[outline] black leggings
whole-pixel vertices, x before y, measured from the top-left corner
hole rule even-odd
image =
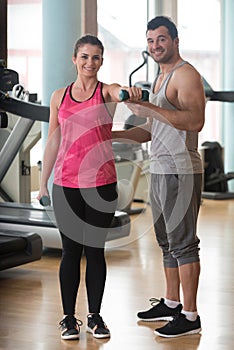
[[[77,295],[80,282],[80,263],[83,251],[87,260],[86,269],[86,283],[89,311],[91,313],[99,313],[100,311],[106,278],[106,267],[104,247],[107,233],[112,221],[116,207],[117,199],[116,184],[109,184],[111,185],[101,186],[96,188],[80,189],[65,188],[55,185],[53,187],[53,203],[56,219],[61,235],[63,248],[59,274],[60,280],[61,295],[64,315],[74,315]]]

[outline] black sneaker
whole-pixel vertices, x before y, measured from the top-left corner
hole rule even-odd
[[[150,299],[151,304],[153,307],[146,311],[140,312],[138,312],[137,316],[143,321],[170,321],[172,320],[174,315],[182,311],[182,306],[180,303],[177,307],[173,308],[168,307],[164,302],[163,298],[160,300],[153,298]]]
[[[80,327],[83,324],[82,321],[78,320],[73,316],[68,315],[62,320],[59,323],[61,331],[61,338],[67,340],[79,339]]]
[[[103,320],[101,316],[98,314],[91,314],[87,316],[87,331],[91,333],[92,333],[95,338],[109,338],[110,336],[110,332]]]
[[[195,321],[189,321],[184,314],[180,313],[176,315],[175,315],[172,321],[171,321],[164,326],[155,330],[154,332],[155,334],[160,336],[169,338],[173,337],[177,337],[187,335],[196,334],[200,332],[201,330],[201,324],[199,315]]]

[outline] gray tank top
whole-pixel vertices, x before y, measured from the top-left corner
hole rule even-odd
[[[167,121],[163,122],[153,118],[151,129],[151,140],[150,169],[151,173],[162,174],[181,174],[202,173],[203,171],[202,163],[200,155],[197,149],[198,143],[198,132],[179,130],[172,126]],[[153,93],[155,85],[159,75],[158,74],[152,85],[149,98],[150,102],[162,108],[172,110],[176,109],[168,100],[166,96],[166,89],[169,81],[174,71],[183,65],[188,62],[183,61],[172,70],[165,80],[157,93]]]

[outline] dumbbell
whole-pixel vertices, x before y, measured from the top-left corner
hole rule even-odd
[[[49,197],[47,196],[42,196],[39,201],[40,204],[45,207],[48,206],[52,205],[51,204],[51,201]]]
[[[127,90],[120,90],[119,95],[119,97],[120,101],[124,101],[128,99],[129,98],[129,94]],[[146,90],[142,90],[142,96],[141,100],[144,101],[148,101],[149,99],[149,92]]]

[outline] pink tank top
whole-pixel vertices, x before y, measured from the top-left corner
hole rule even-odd
[[[112,139],[111,132],[113,120],[106,107],[102,93],[102,83],[98,82],[93,94],[88,100],[80,102],[75,100],[72,96],[71,91],[73,83],[67,87],[60,106],[58,114],[58,121],[60,126],[61,138],[61,142],[54,170],[54,183],[61,186],[73,188],[87,188],[100,186],[116,182],[116,174],[114,158],[112,147]]]

